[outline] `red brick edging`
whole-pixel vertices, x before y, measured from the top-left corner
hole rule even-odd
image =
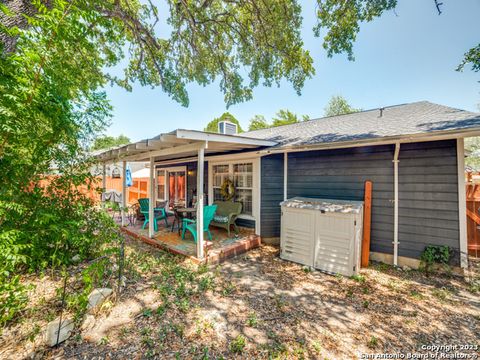
[[[139,234],[125,227],[120,227],[120,230],[130,236],[150,245],[171,253],[184,256],[188,258],[197,264],[204,263],[213,264],[217,264],[221,263],[227,259],[240,255],[252,249],[259,247],[261,244],[261,237],[258,235],[250,235],[237,241],[230,245],[218,249],[212,250],[206,249],[206,255],[205,259],[201,260],[182,251],[169,247],[162,243],[156,240]]]

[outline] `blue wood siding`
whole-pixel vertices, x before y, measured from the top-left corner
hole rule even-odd
[[[261,158],[261,216],[261,223],[260,232],[262,237],[267,238],[280,237],[280,208],[279,204],[283,199],[284,179],[283,181],[284,169],[284,154],[276,154],[274,155],[265,156]]]
[[[458,201],[458,184],[456,140],[448,140],[435,142],[402,144],[399,157],[399,255],[409,257],[417,258],[428,244],[449,246],[455,250],[455,264],[459,259],[459,224]]]
[[[427,244],[447,245],[458,251],[459,245],[456,140],[441,141],[406,144],[401,145],[399,161],[399,256],[418,258]],[[369,180],[373,181],[371,251],[393,254],[393,167],[394,145],[384,145],[343,149],[290,153],[288,157],[288,197],[300,196],[357,200],[363,200],[364,192],[364,181]],[[266,237],[278,237],[280,233],[280,208],[278,204],[283,200],[283,153],[262,158],[261,236]]]

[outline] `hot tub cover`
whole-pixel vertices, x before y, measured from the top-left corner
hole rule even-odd
[[[353,213],[359,213],[362,209],[363,205],[362,201],[345,200],[331,199],[321,199],[301,197],[293,197],[295,198],[288,199],[280,203],[281,206],[284,207],[315,210],[325,212]]]

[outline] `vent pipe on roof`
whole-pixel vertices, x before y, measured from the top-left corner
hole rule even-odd
[[[380,117],[384,116],[383,115],[384,108],[382,107],[383,108],[379,108],[380,113],[379,116]]]

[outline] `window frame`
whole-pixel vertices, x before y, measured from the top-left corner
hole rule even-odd
[[[228,161],[226,157],[225,160],[218,159],[208,161],[208,198],[210,206],[213,202],[214,187],[213,184],[213,166],[220,165],[229,165],[229,178],[234,179],[233,172],[234,164],[243,164],[248,163],[252,164],[252,215],[246,214],[240,214],[238,218],[255,221],[255,228],[259,227],[260,219],[260,158],[240,158]],[[250,188],[242,187],[241,188],[249,189]]]

